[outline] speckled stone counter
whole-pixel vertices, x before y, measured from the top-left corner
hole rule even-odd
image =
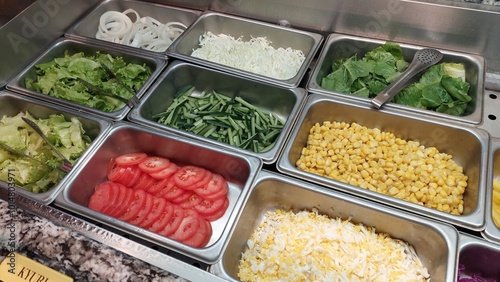
[[[67,228],[59,226],[50,221],[19,209],[10,209],[6,201],[0,200],[0,239],[0,261],[4,259],[15,243],[15,248],[17,252],[52,268],[71,277],[76,281],[188,281],[177,276],[89,239]]]

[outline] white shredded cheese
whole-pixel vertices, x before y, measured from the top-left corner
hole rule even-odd
[[[281,47],[277,48],[272,47],[270,41],[265,37],[254,37],[248,41],[243,41],[241,37],[236,39],[230,35],[222,34],[217,35],[210,32],[206,32],[200,36],[199,43],[200,47],[192,51],[192,56],[231,67],[278,79],[290,79],[296,75],[305,59],[304,53],[300,50],[293,49],[289,47],[285,49]]]
[[[239,264],[238,277],[243,281],[398,281],[431,281],[427,269],[423,267],[412,246],[403,241],[394,239],[385,233],[377,233],[374,228],[350,222],[349,220],[333,219],[313,211],[287,212],[283,210],[268,211],[248,242]]]

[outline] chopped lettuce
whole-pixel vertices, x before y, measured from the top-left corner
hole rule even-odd
[[[125,62],[122,57],[116,57],[98,52],[92,56],[88,56],[81,52],[70,55],[67,51],[63,57],[57,58],[49,62],[35,65],[36,75],[36,79],[28,78],[24,81],[28,89],[55,97],[71,101],[76,103],[108,112],[113,112],[125,106],[121,101],[105,96],[99,95],[95,95],[80,82],[76,80],[78,77],[103,90],[126,98],[131,98],[132,94],[130,93],[113,78],[108,75],[101,64],[105,64],[114,74],[120,78],[122,82],[135,92],[137,92],[147,80],[152,72],[150,68],[145,65]]]
[[[402,49],[399,44],[391,42],[386,43],[371,50],[360,59],[355,55],[351,57],[337,60],[332,63],[332,72],[322,79],[321,87],[333,91],[372,99],[382,91],[408,67],[409,63],[404,60]],[[466,80],[465,66],[461,63],[450,63],[446,62],[431,67],[423,74],[419,80],[404,89],[394,97],[393,102],[412,107],[458,116],[464,115],[472,97],[468,94],[470,85]]]
[[[7,182],[11,176],[14,180],[14,184],[36,193],[47,191],[60,181],[65,174],[64,172],[58,169],[62,162],[41,137],[20,118],[25,116],[36,122],[48,138],[71,163],[74,163],[87,148],[91,141],[90,137],[86,135],[81,123],[75,116],[68,120],[61,114],[54,114],[44,119],[36,119],[27,112],[12,117],[4,116],[0,120],[0,142],[32,158],[18,156],[0,148],[0,179]]]

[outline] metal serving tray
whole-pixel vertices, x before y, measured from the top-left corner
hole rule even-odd
[[[127,62],[131,63],[144,64],[151,68],[152,72],[151,76],[137,92],[136,97],[141,98],[146,90],[152,83],[166,65],[166,60],[159,58],[155,58],[137,54],[133,54],[112,46],[96,45],[89,44],[85,42],[74,39],[66,38],[60,38],[53,43],[50,47],[31,63],[26,68],[7,84],[7,89],[32,97],[45,101],[92,114],[96,114],[115,121],[123,119],[131,109],[126,106],[114,112],[106,112],[72,102],[68,100],[57,98],[27,89],[25,83],[25,78],[36,78],[35,65],[37,64],[49,62],[56,58],[63,57],[66,51],[70,54],[74,54],[79,52],[83,52],[88,55],[98,52],[109,54],[113,56],[121,57]]]
[[[287,87],[296,87],[300,83],[323,39],[322,35],[290,28],[283,27],[278,25],[261,22],[255,20],[232,16],[210,11],[202,14],[167,50],[167,55],[228,72],[236,74],[259,81],[275,84]],[[291,48],[304,51],[305,60],[295,76],[289,79],[282,80],[260,75],[197,58],[191,56],[193,50],[199,48],[199,37],[207,31],[209,31],[215,34],[223,33],[237,38],[241,36],[242,40],[246,41],[254,37],[258,37],[262,36],[271,41],[274,48]]]
[[[229,227],[233,222],[247,192],[262,164],[260,160],[254,157],[222,150],[197,141],[173,135],[157,133],[157,131],[127,122],[120,121],[115,123],[108,132],[101,143],[82,161],[82,165],[75,170],[75,174],[64,183],[65,188],[55,200],[55,204],[82,215],[113,227],[177,252],[206,263],[213,263],[220,257],[223,244],[227,238]],[[128,153],[140,151],[153,155],[166,157],[177,163],[201,166],[221,175],[228,181],[229,187],[228,195],[230,203],[225,215],[212,223],[213,236],[205,248],[195,248],[98,212],[88,208],[89,199],[97,184],[106,180],[106,171],[110,159],[124,153]]]
[[[317,209],[320,214],[325,214],[331,217],[346,219],[350,218],[352,222],[374,227],[376,231],[388,233],[392,237],[406,241],[415,248],[416,252],[422,263],[429,271],[432,281],[455,281],[455,266],[457,251],[458,232],[450,225],[414,215],[339,192],[322,188],[304,181],[280,175],[267,171],[261,171],[246,198],[242,209],[231,228],[230,237],[224,250],[221,260],[211,267],[210,271],[215,274],[230,281],[239,281],[237,276],[238,264],[242,254],[247,247],[247,242],[267,211],[278,209],[291,209],[295,211]]]
[[[94,144],[98,142],[110,127],[111,123],[97,116],[89,115],[84,115],[80,112],[63,108],[59,106],[36,100],[32,98],[23,96],[5,91],[0,91],[0,116],[14,116],[22,112],[28,112],[36,118],[46,118],[53,114],[62,114],[68,120],[73,117],[77,117],[80,121],[86,133],[93,141],[89,147],[74,165],[75,170],[82,162],[82,160],[86,157]],[[42,193],[34,193],[17,186],[14,188],[16,193],[44,204],[49,204],[54,200],[63,187],[64,178],[69,178],[74,171],[71,171],[56,185],[49,191]],[[0,188],[11,189],[8,183],[0,180]]]
[[[141,100],[140,105],[132,110],[128,116],[129,120],[178,134],[191,137],[212,144],[261,158],[265,164],[275,162],[296,117],[305,100],[306,94],[305,90],[298,88],[288,89],[256,82],[214,70],[177,60],[171,63]],[[273,148],[266,152],[258,153],[214,140],[179,129],[161,124],[151,117],[157,114],[164,112],[172,103],[176,93],[187,85],[192,85],[200,92],[204,91],[209,92],[213,90],[230,97],[240,96],[253,105],[275,114],[284,121],[285,125]]]
[[[385,41],[353,36],[337,34],[330,34],[327,38],[319,56],[318,61],[314,68],[307,84],[308,91],[315,93],[319,93],[347,97],[370,104],[371,98],[365,98],[343,93],[334,92],[321,87],[321,80],[332,71],[332,63],[338,59],[347,58],[357,54],[359,58],[363,57],[366,53],[385,43]],[[384,107],[388,109],[402,109],[419,113],[426,115],[457,121],[475,124],[480,124],[483,117],[483,97],[484,91],[485,61],[482,57],[475,55],[454,52],[445,50],[440,50],[444,55],[441,62],[445,62],[464,63],[466,70],[466,79],[471,85],[469,92],[472,100],[465,112],[464,116],[455,116],[398,104],[394,103],[387,103]],[[424,47],[398,43],[402,48],[404,57],[407,62],[411,62],[416,51]]]
[[[157,20],[161,23],[174,22],[178,22],[182,23],[188,27],[190,25],[196,20],[201,13],[201,11],[187,9],[148,2],[138,1],[116,0],[111,0],[107,1],[104,1],[68,30],[64,35],[70,38],[74,37],[91,41],[103,42],[118,45],[126,49],[131,52],[138,52],[143,54],[148,53],[153,56],[164,55],[165,52],[156,52],[120,44],[97,39],[95,36],[98,29],[100,16],[108,11],[115,11],[122,12],[128,9],[134,9],[142,17],[151,17]]]
[[[483,130],[471,127],[446,123],[438,119],[422,118],[409,114],[405,111],[392,110],[375,110],[366,103],[361,103],[351,100],[332,97],[331,95],[312,94],[307,97],[306,103],[288,140],[278,160],[277,169],[281,172],[298,177],[376,201],[424,215],[473,230],[484,230],[484,204],[485,198],[489,137],[488,133]],[[417,140],[423,146],[436,148],[440,151],[452,155],[457,164],[463,167],[465,173],[468,177],[468,185],[464,194],[464,210],[462,216],[453,215],[430,208],[425,207],[366,189],[358,187],[300,170],[295,165],[307,140],[310,128],[316,123],[321,124],[325,121],[333,121],[350,123],[355,122],[369,128],[378,128],[383,131],[388,131],[405,140]]]
[[[459,233],[459,244],[458,263],[461,264],[465,267],[464,274],[470,275],[475,274],[479,274],[484,278],[489,279],[485,281],[500,281],[500,245],[489,242],[477,237],[464,233]],[[488,280],[490,279],[496,279],[494,280]]]
[[[482,236],[488,240],[500,244],[500,228],[498,228],[494,222],[492,217],[493,185],[493,179],[500,179],[500,139],[496,138],[491,141],[490,152],[491,150],[488,168],[490,173],[489,180],[487,186],[485,208],[485,228],[483,232],[482,231]]]

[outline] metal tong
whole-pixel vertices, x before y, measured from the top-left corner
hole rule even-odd
[[[405,71],[385,89],[374,98],[372,99],[371,103],[375,108],[379,109],[386,103],[392,99],[395,95],[401,91],[414,76],[433,65],[439,62],[442,58],[443,54],[437,50],[427,48],[419,50],[415,53],[414,57],[411,63]]]
[[[71,171],[73,167],[70,161],[53,145],[37,124],[33,121],[25,117],[21,117],[25,123],[29,125],[50,147],[55,154],[62,160],[62,165],[58,168],[61,170],[67,172]]]

